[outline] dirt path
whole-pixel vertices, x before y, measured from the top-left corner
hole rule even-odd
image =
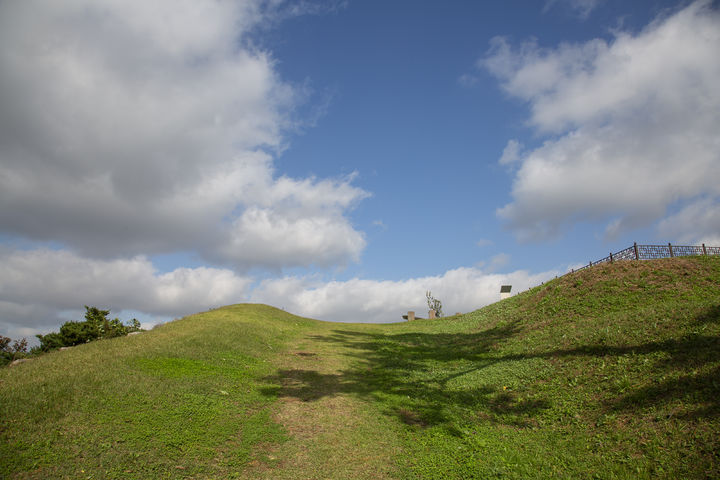
[[[394,459],[400,453],[393,424],[364,401],[342,390],[343,374],[351,361],[342,345],[320,341],[312,336],[304,338],[289,351],[281,355],[278,361],[278,381],[282,385],[274,419],[287,430],[289,440],[278,447],[257,453],[259,457],[265,456],[265,462],[257,461],[243,473],[249,478],[270,479],[376,479],[396,478]]]

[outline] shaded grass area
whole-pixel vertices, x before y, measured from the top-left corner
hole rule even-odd
[[[720,478],[720,309],[720,259],[696,258],[610,265],[585,270],[460,318],[385,326],[340,326],[327,334],[313,336],[313,340],[343,348],[352,359],[351,368],[328,374],[309,369],[283,369],[265,379],[272,384],[262,392],[309,401],[340,394],[352,394],[376,406],[379,412],[405,425],[402,436],[406,455],[399,461],[407,478]]]
[[[395,459],[403,456],[398,440],[399,425],[393,417],[379,414],[374,404],[353,395],[337,391],[332,384],[328,385],[317,383],[318,391],[306,399],[285,396],[278,401],[274,418],[284,426],[289,440],[274,448],[265,449],[263,453],[276,460],[272,469],[254,466],[243,473],[247,478],[270,479],[370,479],[374,480],[397,478]],[[277,365],[280,372],[301,370],[312,371],[316,378],[332,378],[332,374],[345,370],[352,359],[343,345],[315,341],[316,337],[330,332],[338,324],[325,324],[323,329],[317,328],[294,344],[294,348],[279,357]],[[291,385],[294,380],[285,376],[271,380],[270,384],[280,389]]]
[[[136,336],[95,342],[44,356],[15,368],[0,370],[0,478],[212,478],[239,478],[245,465],[254,460],[255,445],[283,442],[285,433],[272,418],[272,398],[260,393],[263,378],[274,369],[270,359],[289,341],[315,322],[298,318],[270,307],[238,304],[176,321]]]

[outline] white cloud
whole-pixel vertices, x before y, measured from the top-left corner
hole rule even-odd
[[[483,247],[493,245],[494,242],[492,240],[484,238],[480,238],[476,243],[477,246],[479,247]]]
[[[359,261],[359,252],[365,247],[365,240],[344,218],[326,215],[310,216],[306,214],[296,217],[276,212],[272,210],[254,207],[248,209],[233,223],[232,240],[218,252],[225,258],[234,259],[247,265],[258,264],[278,267],[303,264],[302,258],[307,255],[317,266],[327,266],[343,263],[349,256],[351,260]]]
[[[708,246],[720,246],[720,198],[703,198],[686,206],[678,212],[661,221],[658,227],[658,232],[666,238],[674,240],[675,242],[698,245],[704,243]]]
[[[429,290],[443,303],[443,309],[446,314],[471,311],[498,300],[500,285],[511,284],[516,292],[535,286],[557,274],[553,271],[536,274],[520,271],[505,274],[485,272],[476,268],[460,268],[446,272],[441,276],[422,277],[400,281],[388,281],[353,279],[346,281],[324,282],[318,279],[291,277],[265,280],[251,294],[252,301],[272,304],[297,314],[323,320],[334,321],[376,323],[401,321],[401,315],[414,310],[418,316],[426,317],[427,308],[425,292]]]
[[[56,330],[60,324],[58,312],[81,309],[84,304],[110,309],[114,312],[131,309],[155,316],[181,316],[240,301],[246,297],[251,280],[226,269],[201,267],[197,268],[179,268],[167,273],[159,273],[145,257],[117,260],[96,260],[84,258],[70,252],[43,249],[27,251],[0,250],[0,331],[17,331],[19,326],[41,332],[50,326]]]
[[[517,162],[521,159],[521,153],[523,146],[519,141],[513,139],[509,140],[504,149],[501,157],[499,160],[499,164],[504,165],[511,165]]]
[[[292,115],[304,102],[304,90],[279,79],[272,56],[253,45],[252,32],[269,21],[310,10],[310,3],[297,10],[275,1],[162,0],[149,2],[71,0],[63,3],[31,1],[0,3],[0,233],[44,241],[56,241],[95,258],[194,250],[204,258],[242,268],[340,264],[357,259],[365,244],[362,234],[355,230],[344,215],[368,193],[351,185],[352,177],[329,180],[279,178],[273,169],[273,155],[285,148],[284,132],[300,121]]]
[[[575,14],[582,19],[587,19],[592,11],[604,2],[604,0],[546,0],[546,2],[543,11],[546,12],[558,4],[565,5]]]
[[[511,259],[511,255],[504,253],[500,253],[493,256],[490,261],[489,266],[490,271],[495,271],[505,266],[509,263]]]
[[[115,309],[125,309],[129,307],[151,314],[180,315],[232,302],[242,298],[250,282],[249,278],[239,276],[230,270],[206,267],[190,268],[179,268],[167,273],[159,273],[148,259],[141,256],[130,259],[110,260],[96,260],[84,258],[70,252],[43,249],[26,251],[13,251],[2,254],[0,265],[0,283],[3,301],[51,306],[60,310],[71,309],[88,302],[97,303]]]
[[[698,1],[668,17],[659,19],[637,34],[618,32],[612,42],[596,39],[583,44],[565,44],[553,49],[542,49],[532,40],[513,50],[504,39],[495,39],[488,56],[480,63],[499,78],[507,93],[528,101],[531,113],[529,123],[540,133],[549,135],[543,145],[521,155],[513,184],[513,201],[497,211],[522,241],[555,237],[577,221],[606,222],[609,237],[659,221],[674,204],[720,195],[720,137],[720,90],[716,87],[720,72],[720,16],[708,1]],[[510,142],[508,159],[515,156]]]
[[[141,256],[130,259],[112,260],[89,259],[69,252],[45,249],[25,251],[5,249],[0,251],[0,334],[17,338],[57,330],[64,321],[81,318],[83,304],[112,309],[113,316],[132,311],[132,315],[150,322],[186,315],[224,305],[248,301],[270,304],[304,316],[331,321],[358,322],[397,322],[409,310],[415,310],[420,317],[426,313],[425,293],[428,289],[443,302],[445,313],[468,312],[498,300],[500,285],[511,284],[516,292],[538,285],[559,272],[553,271],[532,274],[522,270],[509,273],[492,273],[492,268],[498,268],[507,262],[509,256],[502,254],[492,258],[490,269],[458,268],[441,275],[394,281],[352,279],[347,281],[325,281],[318,277],[288,277],[265,280],[254,286],[251,278],[241,276],[227,269],[201,267],[197,268],[179,268],[166,273],[158,272],[148,259]]]
[[[471,74],[463,74],[458,78],[458,82],[462,87],[466,87],[468,88],[473,87],[479,82],[479,78],[475,75]]]

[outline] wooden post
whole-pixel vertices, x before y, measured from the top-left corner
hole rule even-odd
[[[636,260],[638,260],[640,259],[639,254],[638,247],[636,242],[634,242],[634,251]]]
[[[614,263],[613,256],[613,255],[611,251],[609,256],[610,258],[610,263]]]
[[[703,251],[703,255],[707,255],[706,248],[705,244],[703,242],[702,247]]]
[[[407,318],[408,316],[408,321],[414,321],[415,319],[415,312],[413,311],[408,311]]]
[[[673,257],[674,257],[673,251],[671,243],[668,243],[669,251],[671,259]]]

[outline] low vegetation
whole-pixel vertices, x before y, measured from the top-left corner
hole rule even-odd
[[[28,351],[28,343],[26,339],[16,340],[14,341],[8,337],[0,336],[0,366],[6,365],[16,360],[24,358]]]
[[[44,335],[36,335],[40,342],[40,351],[47,352],[54,349],[73,346],[104,338],[113,338],[126,335],[132,332],[140,331],[140,322],[134,318],[129,325],[124,325],[118,318],[112,319],[108,318],[110,311],[92,307],[85,306],[86,313],[84,321],[68,321],[61,326],[59,332],[54,332]]]
[[[85,321],[68,321],[61,326],[59,332],[52,332],[45,335],[36,335],[40,344],[28,350],[28,343],[26,338],[13,341],[11,338],[0,336],[0,366],[6,365],[18,360],[23,361],[51,351],[65,347],[71,347],[97,340],[118,337],[141,331],[141,326],[139,320],[133,318],[129,324],[125,325],[118,318],[108,319],[110,311],[86,306]]]
[[[388,325],[336,324],[303,319],[264,305],[235,305],[191,316],[134,337],[105,339],[49,354],[0,373],[0,478],[566,478],[720,478],[720,262],[720,258],[690,257],[652,261],[607,263],[569,275],[466,315]]]

